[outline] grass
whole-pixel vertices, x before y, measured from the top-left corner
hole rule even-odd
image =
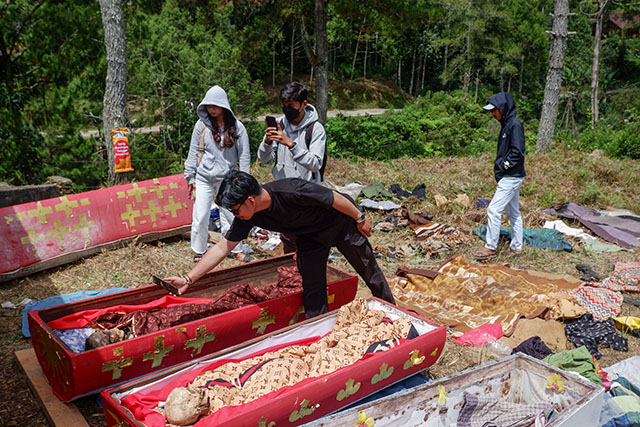
[[[375,232],[370,240],[375,249],[386,255],[378,260],[386,275],[392,277],[400,264],[418,268],[434,269],[448,256],[460,253],[467,255],[482,246],[482,242],[470,233],[473,228],[486,222],[485,210],[473,207],[476,199],[492,197],[495,187],[492,169],[494,154],[486,153],[476,157],[412,159],[406,158],[386,162],[361,159],[330,159],[325,176],[335,183],[358,182],[369,185],[375,178],[387,186],[396,183],[409,190],[423,182],[426,186],[426,200],[406,199],[402,202],[413,212],[428,212],[434,215],[434,221],[459,227],[469,236],[468,243],[447,254],[428,256],[422,242],[416,241],[408,229],[402,228],[387,232]],[[628,209],[640,214],[640,161],[610,159],[600,153],[589,154],[558,148],[546,155],[532,154],[527,157],[527,177],[521,192],[521,208],[525,228],[540,228],[545,220],[558,219],[541,211],[552,204],[572,201],[590,207],[598,208],[609,206]],[[187,235],[151,243],[133,243],[119,249],[103,252],[83,260],[0,285],[0,300],[17,303],[26,298],[39,300],[49,296],[82,290],[121,287],[129,288],[149,284],[152,273],[161,276],[186,272],[193,264]],[[48,426],[45,416],[33,409],[38,405],[31,393],[25,391],[27,386],[18,369],[13,354],[17,350],[30,347],[30,342],[23,338],[20,330],[21,310],[0,309],[0,399],[14,403],[0,408],[0,425]],[[617,260],[640,261],[640,251],[591,255],[576,244],[572,253],[526,248],[521,256],[515,257],[502,250],[495,261],[529,269],[579,276],[574,264],[586,263],[603,276],[610,275]],[[476,348],[464,348],[448,342],[443,356],[429,371],[433,377],[446,376],[486,361],[490,356]],[[604,349],[600,365],[604,367],[640,352],[639,339],[628,335],[630,351],[626,353]],[[94,398],[81,398],[78,404],[91,426],[105,426]],[[439,194],[450,200],[463,192],[472,202],[470,208],[455,204],[436,205],[434,197]],[[261,183],[271,180],[270,168],[254,164],[251,170]],[[408,245],[417,252],[407,257],[392,257],[390,246],[396,247]],[[640,316],[640,309],[624,303],[623,315]],[[375,224],[387,215],[370,211],[369,216]],[[334,265],[352,271],[343,259],[335,258]],[[361,281],[358,296],[369,296],[368,291]],[[233,265],[237,262],[226,258],[221,266]]]

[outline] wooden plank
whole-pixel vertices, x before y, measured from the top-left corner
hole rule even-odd
[[[54,426],[75,427],[88,427],[89,425],[75,405],[71,403],[65,403],[61,401],[52,393],[52,389],[43,373],[35,355],[35,351],[32,348],[16,351],[15,354],[21,368],[26,376],[28,385],[34,393],[38,401],[50,423]]]

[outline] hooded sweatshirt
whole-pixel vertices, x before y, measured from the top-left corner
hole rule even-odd
[[[244,126],[234,115],[229,104],[226,92],[217,85],[210,88],[197,108],[198,121],[195,126],[192,133],[188,157],[185,163],[184,175],[188,184],[195,183],[196,176],[213,184],[221,182],[228,171],[235,168],[238,163],[241,171],[250,173],[250,150],[247,132]],[[220,129],[221,143],[216,143],[212,133],[212,124],[206,108],[207,105],[214,105],[229,110],[236,120],[235,126],[238,139],[234,141],[233,146],[228,148],[222,148],[221,144],[224,139],[224,128]],[[197,156],[200,143],[200,136],[203,131],[205,132],[204,139],[204,153],[200,165],[196,167]]]
[[[500,92],[491,97],[488,102],[499,109],[502,114],[501,125],[501,130],[498,138],[497,149],[497,153],[494,165],[494,174],[497,181],[506,176],[515,177],[526,177],[524,165],[525,155],[525,141],[523,125],[516,116],[516,109],[514,101],[511,95],[505,92]]]
[[[260,162],[267,165],[277,159],[272,171],[274,180],[285,178],[301,178],[314,183],[320,183],[321,179],[319,171],[322,165],[324,155],[326,148],[326,134],[323,126],[318,120],[318,115],[315,108],[308,103],[304,110],[305,114],[301,122],[296,126],[292,125],[285,116],[278,117],[277,122],[284,124],[283,129],[286,135],[296,143],[292,149],[276,142],[267,142],[264,138],[260,145],[257,156]],[[308,148],[305,139],[306,129],[313,121],[312,137]]]

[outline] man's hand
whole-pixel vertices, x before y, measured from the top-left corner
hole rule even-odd
[[[171,284],[177,288],[178,288],[178,295],[181,295],[185,293],[189,287],[189,284],[188,284],[186,279],[181,277],[171,276],[173,277],[164,278],[163,280]]]
[[[360,233],[367,238],[371,236],[371,223],[368,217],[365,217],[365,220],[357,223],[357,227]]]
[[[276,123],[277,127],[278,128],[268,127],[265,132],[266,140],[279,143],[286,146],[290,148],[293,145],[293,141],[285,134],[281,128],[279,123]]]
[[[188,184],[188,198],[191,199],[195,196],[193,194],[195,190],[195,184]]]

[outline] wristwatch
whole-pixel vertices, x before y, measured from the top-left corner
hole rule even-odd
[[[364,213],[361,213],[361,216],[360,214],[359,218],[355,221],[359,224],[365,221],[366,218]]]

